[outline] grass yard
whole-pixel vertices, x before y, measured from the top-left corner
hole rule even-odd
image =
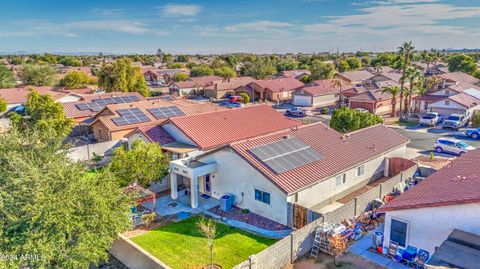
[[[157,228],[144,234],[131,238],[131,240],[156,257],[174,269],[193,269],[200,268],[209,263],[210,258],[207,240],[198,230],[195,223],[201,218],[197,217],[191,217],[177,223],[172,223],[162,227]],[[276,240],[262,237],[217,222],[217,236],[214,242],[214,263],[219,264],[224,268],[231,268],[245,260],[251,255],[259,252],[276,242]]]

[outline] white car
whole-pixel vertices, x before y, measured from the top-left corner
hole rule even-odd
[[[445,153],[456,154],[461,155],[471,150],[474,150],[475,148],[471,146],[460,140],[447,138],[438,138],[434,145],[434,150],[438,153]]]

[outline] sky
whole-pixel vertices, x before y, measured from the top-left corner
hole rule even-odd
[[[480,43],[480,0],[243,0],[163,1],[147,0],[6,0],[0,2],[0,52],[14,52],[23,51],[31,53],[56,52],[155,53],[159,47],[165,52],[199,54],[241,52],[262,53],[376,51],[394,50],[404,41],[411,40],[417,49],[444,48],[478,48]]]

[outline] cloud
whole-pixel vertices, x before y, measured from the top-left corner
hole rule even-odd
[[[201,8],[199,5],[191,4],[168,4],[162,7],[162,15],[166,16],[167,17],[173,17],[190,16],[194,16],[200,12]]]
[[[229,32],[248,31],[267,32],[269,31],[280,30],[294,26],[293,24],[287,22],[273,21],[272,21],[265,20],[261,21],[241,23],[230,25],[225,27],[225,30]]]
[[[66,24],[66,29],[77,30],[99,31],[104,32],[117,32],[135,34],[143,33],[147,31],[146,25],[140,22],[125,20],[96,20],[92,21],[74,21]]]

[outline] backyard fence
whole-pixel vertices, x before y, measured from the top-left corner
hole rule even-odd
[[[319,218],[312,221],[302,228],[293,232],[288,236],[277,242],[261,252],[257,254],[251,255],[248,259],[234,267],[234,269],[260,269],[281,268],[292,263],[309,252],[312,246],[314,240],[315,230],[319,225],[325,222],[330,223],[339,223],[347,219],[351,219],[356,216],[364,212],[371,201],[377,198],[383,198],[386,194],[391,193],[398,184],[412,178],[415,174],[418,168],[418,164],[414,164],[411,167],[383,182],[364,193],[356,197],[335,210],[322,215],[318,214]]]

